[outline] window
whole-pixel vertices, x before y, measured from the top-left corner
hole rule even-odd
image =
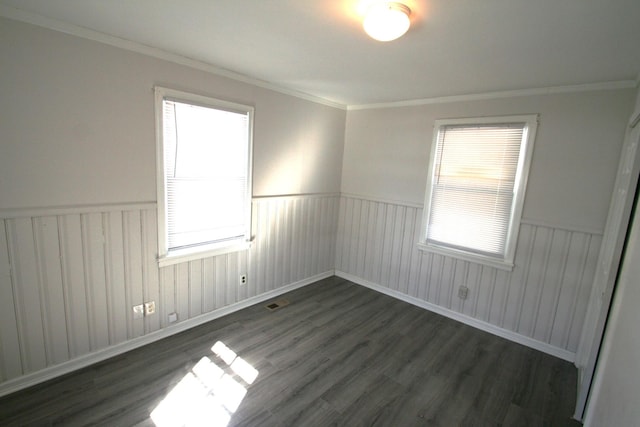
[[[246,106],[173,90],[156,87],[156,98],[158,195],[159,260],[160,266],[248,248],[250,237],[251,203],[251,160],[253,107]]]
[[[512,269],[524,199],[524,195],[537,124],[537,115],[474,119],[437,120],[435,124],[425,202],[423,229],[419,248],[504,269]]]

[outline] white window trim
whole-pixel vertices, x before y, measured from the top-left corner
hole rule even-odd
[[[163,87],[154,86],[155,98],[156,147],[156,163],[158,226],[158,265],[162,267],[179,263],[249,249],[251,244],[252,179],[253,133],[253,125],[254,107]],[[169,251],[167,241],[167,234],[166,189],[164,171],[163,120],[163,100],[168,98],[174,100],[220,109],[245,112],[248,114],[249,130],[248,138],[247,193],[246,197],[249,207],[245,221],[246,228],[244,238],[189,248]]]
[[[514,264],[515,253],[522,215],[527,184],[538,122],[538,114],[520,115],[473,118],[449,119],[436,120],[434,124],[433,137],[428,168],[428,174],[421,232],[418,244],[418,249],[463,260],[477,263],[508,271],[512,271]],[[434,175],[434,167],[438,135],[441,127],[448,125],[471,125],[494,124],[522,123],[526,123],[526,137],[522,139],[524,146],[521,150],[518,162],[518,169],[514,186],[515,194],[512,212],[507,233],[505,255],[502,259],[442,246],[427,241],[427,229],[430,217]]]

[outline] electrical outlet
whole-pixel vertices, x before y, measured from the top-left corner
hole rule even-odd
[[[243,285],[247,283],[247,278],[246,274],[244,274],[240,276],[240,284]]]
[[[147,316],[151,315],[155,313],[155,302],[153,301],[149,301],[151,302],[146,302],[144,305],[144,315]]]
[[[133,306],[133,319],[140,319],[144,317],[145,310],[144,305],[140,304],[140,305]]]
[[[463,300],[467,299],[468,296],[469,288],[465,286],[460,286],[458,290],[458,297]]]

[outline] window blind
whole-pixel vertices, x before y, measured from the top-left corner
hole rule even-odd
[[[165,99],[163,103],[163,142],[166,197],[168,250],[172,250],[233,240],[245,239],[247,213],[250,208],[247,195],[249,150],[248,145],[249,121],[248,114],[191,104]]]
[[[523,139],[526,135],[526,123],[509,123],[505,124],[471,125],[445,125],[440,128],[437,138],[436,156],[432,179],[431,200],[427,231],[427,243],[498,258],[504,257],[513,207],[518,167]]]

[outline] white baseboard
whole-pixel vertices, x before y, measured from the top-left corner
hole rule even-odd
[[[471,317],[460,313],[431,303],[385,287],[341,271],[336,271],[335,275],[355,283],[395,298],[413,305],[417,306],[471,326],[509,340],[543,352],[570,362],[575,362],[575,353],[534,339],[517,333]]]
[[[259,295],[172,325],[163,329],[117,344],[108,347],[47,368],[10,380],[0,384],[0,397],[9,394],[91,365],[184,331],[256,304],[260,303],[280,295],[334,275],[335,271],[331,270]]]
[[[439,314],[501,337],[571,362],[575,362],[575,353],[548,344],[516,333],[485,322],[379,285],[340,271],[328,271],[213,311],[175,324],[161,330],[121,343],[103,349],[5,382],[0,385],[0,397],[94,364],[184,331],[280,295],[334,275],[411,304]]]

